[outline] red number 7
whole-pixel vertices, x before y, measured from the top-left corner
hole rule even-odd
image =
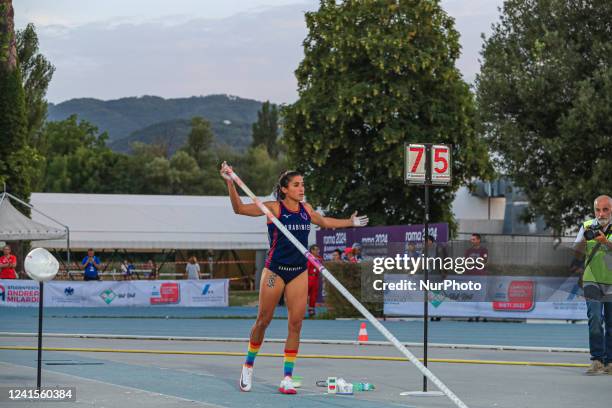
[[[410,152],[416,152],[417,156],[415,161],[411,170],[411,173],[414,173],[418,167],[422,158],[424,150],[424,148],[420,147],[410,147]]]

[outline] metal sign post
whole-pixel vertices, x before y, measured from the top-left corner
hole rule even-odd
[[[430,210],[429,205],[429,186],[446,186],[451,184],[452,174],[451,146],[427,143],[420,144],[405,144],[405,170],[404,174],[405,182],[411,185],[424,185],[424,205],[425,209],[424,220],[424,252],[425,264],[423,280],[429,282],[429,269],[427,264],[428,252]],[[426,367],[428,363],[428,328],[429,316],[428,312],[429,294],[426,286],[423,301],[424,305],[423,346],[423,363]],[[403,392],[399,395],[420,396],[439,396],[444,395],[437,391],[427,391],[428,385],[427,378],[423,376],[423,391],[415,391]]]

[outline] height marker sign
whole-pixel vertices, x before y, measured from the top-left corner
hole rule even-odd
[[[426,143],[420,144],[405,144],[405,172],[404,177],[406,182],[410,184],[433,185],[438,185],[443,186],[451,184],[452,176],[452,161],[451,146],[447,145]]]

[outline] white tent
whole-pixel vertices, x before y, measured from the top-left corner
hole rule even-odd
[[[18,199],[7,193],[0,194],[0,240],[5,241],[27,241],[44,240],[64,238],[67,234],[67,230],[48,226],[41,222],[31,220],[20,212],[11,204],[10,199]],[[57,247],[66,248],[66,241],[62,240]],[[44,216],[39,214],[38,218],[44,221]]]
[[[32,193],[31,202],[37,209],[63,222],[70,227],[71,249],[104,249],[117,248],[135,250],[183,249],[211,249],[228,250],[235,249],[264,250],[268,248],[266,221],[265,217],[247,217],[234,214],[228,196],[194,196],[82,194]],[[46,248],[65,248],[65,242],[57,240],[36,243]],[[37,213],[32,215],[35,220],[42,220]],[[244,203],[250,202],[249,198],[243,198]]]

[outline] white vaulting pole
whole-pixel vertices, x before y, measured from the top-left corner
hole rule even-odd
[[[255,195],[233,171],[228,173],[232,179],[254,202],[263,212],[271,222],[273,222],[277,227],[296,247],[323,275],[369,322],[403,354],[434,384],[459,408],[468,408],[468,406],[464,403],[443,383],[426,367],[390,332],[338,281],[290,232],[285,227]]]

